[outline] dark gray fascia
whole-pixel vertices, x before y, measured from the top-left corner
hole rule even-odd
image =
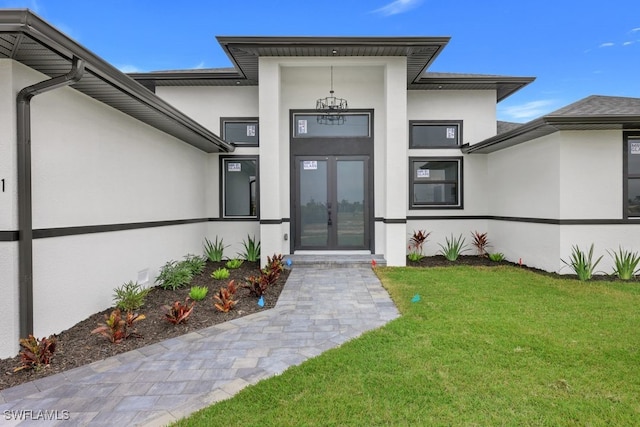
[[[0,11],[0,35],[10,33],[25,36],[35,41],[43,47],[51,54],[67,59],[70,68],[73,56],[82,59],[85,63],[87,72],[97,77],[104,85],[113,88],[127,96],[126,101],[118,101],[129,103],[128,108],[134,104],[143,106],[164,118],[162,123],[155,122],[143,114],[137,117],[129,113],[125,113],[206,152],[229,152],[234,150],[233,146],[190,118],[134,80],[65,35],[44,21],[28,9],[9,9]],[[28,53],[21,53],[19,40],[14,47],[11,59],[17,60],[18,53],[28,55]],[[122,111],[123,106],[116,102],[110,103],[93,96],[97,100]]]

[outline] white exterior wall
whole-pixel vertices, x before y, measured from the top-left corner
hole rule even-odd
[[[0,231],[14,231],[18,229],[17,212],[17,167],[16,110],[13,72],[14,68],[14,62],[7,59],[0,59],[0,179],[4,179],[4,191],[0,193]],[[18,285],[18,243],[14,241],[0,241],[0,310],[3,314],[4,321],[0,330],[0,358],[9,357],[15,355],[18,349],[19,332],[18,309],[19,304]]]
[[[205,189],[207,154],[69,88],[61,88],[32,98],[32,144],[33,222],[34,229],[206,218]],[[34,333],[39,336],[57,333],[96,312],[111,306],[113,289],[130,280],[152,284],[161,266],[170,259],[179,259],[187,253],[200,253],[208,224],[200,222],[193,224],[38,239],[33,240]],[[0,91],[11,92],[1,97],[0,111],[12,122],[0,130],[8,133],[2,140],[3,160],[7,152],[15,159],[15,107],[4,103],[13,101],[20,88],[48,78],[27,67],[11,61],[0,61]],[[2,268],[2,305],[12,322],[1,330],[0,357],[11,356],[17,352],[18,315],[17,310],[17,280],[4,281],[5,276],[17,276],[17,242],[0,243],[1,260],[10,259],[7,269]],[[11,214],[0,213],[1,229],[17,230],[15,203]],[[10,181],[15,181],[15,166],[12,167]],[[61,304],[74,310],[60,310]]]

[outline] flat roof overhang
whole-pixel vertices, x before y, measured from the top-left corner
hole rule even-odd
[[[187,116],[136,81],[51,26],[28,9],[9,9],[0,11],[0,58],[12,59],[51,77],[63,75],[70,70],[74,55],[85,62],[85,73],[81,80],[71,87],[138,120],[179,139],[199,149],[209,153],[234,151],[233,146]]]

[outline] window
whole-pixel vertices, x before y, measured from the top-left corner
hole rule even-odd
[[[316,137],[370,137],[370,115],[367,113],[344,113],[336,116],[320,114],[294,114],[293,127],[294,125],[293,134],[295,138]],[[330,120],[333,118],[337,120]]]
[[[409,183],[410,195],[410,209],[433,208],[462,208],[462,158],[413,158],[409,159],[410,179]]]
[[[221,118],[221,124],[222,138],[228,142],[238,146],[259,146],[259,126],[257,118]]]
[[[461,144],[462,136],[462,121],[409,121],[409,148],[456,148]]]
[[[625,217],[640,217],[640,134],[627,134],[625,141],[625,198],[626,202],[625,213]]]
[[[221,196],[222,216],[226,218],[231,217],[237,217],[256,218],[258,215],[258,187],[257,183],[258,175],[258,159],[254,156],[238,156],[234,157],[221,157],[221,188],[222,186]]]

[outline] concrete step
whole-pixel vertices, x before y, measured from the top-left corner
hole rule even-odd
[[[377,266],[386,266],[386,261],[383,255],[377,254],[347,254],[333,253],[328,254],[314,253],[312,254],[302,254],[284,255],[285,263],[287,259],[291,259],[291,268],[298,266],[312,266],[315,268],[330,268],[353,267],[371,267],[374,259]]]

